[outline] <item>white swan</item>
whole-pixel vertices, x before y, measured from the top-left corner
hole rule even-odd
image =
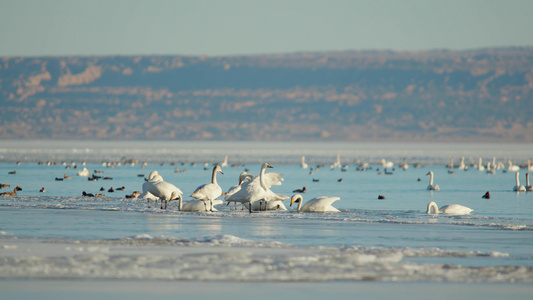
[[[481,171],[485,170],[485,168],[482,163],[482,159],[481,156],[478,160],[478,170]]]
[[[263,205],[262,201],[257,201],[252,203],[252,211],[269,210],[286,211],[287,209],[285,205],[283,204],[282,200],[270,200],[272,201],[268,201]],[[248,208],[249,204],[250,203],[244,203],[244,207]]]
[[[529,173],[526,173],[526,191],[533,191],[533,187],[531,184],[530,186],[529,177]]]
[[[178,188],[172,184],[164,181],[160,180],[156,181],[145,182],[143,185],[143,192],[139,197],[147,199],[148,203],[148,207],[150,207],[150,200],[155,198],[161,200],[161,209],[167,209],[168,202],[182,197],[183,192]],[[163,201],[166,204],[163,208]],[[152,197],[148,195],[149,193]]]
[[[309,200],[302,206],[303,199],[302,195],[296,194],[291,197],[291,207],[294,202],[298,202],[297,212],[339,212],[339,210],[331,205],[334,202],[340,199],[339,197],[332,197],[322,196],[314,198]]]
[[[381,163],[384,169],[385,168],[392,168],[394,165],[395,164],[391,161],[386,161],[384,158],[383,160],[382,158]]]
[[[306,163],[305,162],[305,156],[302,156],[301,159],[301,166],[303,169],[307,169],[308,168],[308,164]]]
[[[437,191],[440,190],[440,187],[436,184],[433,183],[434,176],[433,171],[429,171],[426,175],[426,176],[429,175],[430,177],[429,185],[427,186],[427,190],[433,190]]]
[[[508,160],[508,166],[507,171],[514,172],[519,171],[520,169],[520,167],[516,165],[513,165],[511,161],[512,160]]]
[[[463,170],[467,169],[466,168],[465,162],[464,161],[464,157],[461,157],[460,164],[459,162],[458,169]]]
[[[406,170],[410,167],[409,166],[406,161],[406,158],[404,158],[402,163],[398,166],[404,170]],[[452,159],[453,161],[453,158]]]
[[[225,200],[227,200],[234,194],[240,190],[241,190],[242,185],[245,180],[250,180],[251,175],[250,174],[246,172],[242,172],[239,176],[238,183],[238,185],[233,186],[228,189],[224,196],[225,196]],[[232,202],[235,202],[235,210],[236,208],[236,202],[234,201]],[[228,201],[228,205],[230,202],[231,201]]]
[[[90,176],[90,174],[87,168],[84,167],[83,170],[81,170],[77,172],[77,176],[81,176],[86,177]]]
[[[451,214],[459,215],[470,214],[473,210],[465,206],[464,206],[457,204],[452,204],[443,206],[439,209],[436,203],[432,201],[428,203],[426,213],[428,214],[432,214],[431,210],[433,209],[433,213],[436,214],[440,213]]]
[[[254,181],[248,182],[243,183],[240,190],[235,193],[229,197],[226,201],[231,202],[239,202],[243,204],[248,203],[249,212],[252,213],[252,203],[258,201],[270,201],[283,200],[283,197],[272,192],[269,188],[265,182],[265,170],[268,168],[272,168],[272,166],[267,163],[263,163],[259,176],[259,184],[254,183]]]
[[[227,167],[228,165],[228,156],[226,155],[223,162],[219,165],[222,167]]]
[[[519,172],[516,172],[515,177],[516,181],[516,185],[514,186],[513,191],[519,192],[523,192],[527,190],[526,189],[523,185],[520,185],[519,178]]]
[[[200,200],[192,200],[184,203],[181,196],[180,196],[179,201],[179,211],[196,212],[203,211],[207,211],[206,208],[204,201]],[[223,200],[221,200],[216,199],[212,201],[214,207],[215,206],[223,204]],[[218,211],[217,209],[213,207],[211,211]]]
[[[198,200],[202,200],[206,206],[207,211],[207,207],[206,202],[209,201],[210,205],[210,211],[213,211],[213,201],[217,198],[222,195],[222,189],[218,184],[216,178],[216,173],[219,172],[222,174],[224,174],[221,169],[217,164],[213,169],[212,174],[212,178],[211,182],[197,187],[195,191],[190,196]]]
[[[337,154],[337,157],[336,162],[331,165],[330,166],[331,169],[338,168],[340,168],[342,166],[340,160],[340,154]]]

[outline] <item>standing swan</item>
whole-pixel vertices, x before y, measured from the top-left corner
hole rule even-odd
[[[440,213],[451,214],[459,215],[470,214],[473,210],[465,206],[464,206],[457,204],[452,204],[443,206],[439,209],[436,203],[432,201],[428,203],[427,208],[427,214],[431,214],[431,209],[433,209],[435,215],[436,214]]]
[[[429,175],[430,177],[429,185],[427,186],[427,190],[434,190],[436,191],[440,190],[440,187],[437,185],[433,183],[434,176],[433,171],[429,171],[426,175],[426,176]]]
[[[305,161],[305,156],[302,156],[301,159],[301,166],[303,169],[307,169],[308,167],[308,165]]]
[[[516,172],[515,178],[516,180],[516,184],[513,189],[513,191],[519,192],[523,192],[527,190],[526,189],[523,185],[520,185],[519,178],[519,172]]]
[[[265,170],[268,168],[272,168],[272,166],[267,163],[263,163],[259,176],[259,184],[254,183],[254,181],[246,182],[241,185],[241,189],[225,200],[231,202],[239,202],[243,204],[243,205],[247,202],[250,214],[252,211],[252,203],[256,201],[269,201],[269,199],[276,200],[276,194],[271,191],[268,186],[265,182]]]
[[[297,212],[339,212],[339,210],[331,205],[334,201],[340,200],[340,197],[332,197],[322,196],[314,198],[308,201],[302,206],[303,198],[301,194],[294,194],[291,199],[291,207],[294,202],[298,202]]]
[[[196,199],[204,201],[205,207],[207,212],[207,206],[206,201],[209,201],[210,205],[210,211],[213,211],[213,200],[222,195],[222,189],[218,184],[216,178],[216,173],[219,172],[222,174],[224,174],[222,171],[220,166],[216,165],[213,169],[212,174],[212,178],[211,183],[205,184],[198,187],[190,196]]]

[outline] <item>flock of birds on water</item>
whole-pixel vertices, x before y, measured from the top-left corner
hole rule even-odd
[[[215,206],[224,204],[229,205],[234,203],[235,209],[246,209],[251,213],[255,211],[280,210],[287,210],[284,201],[290,197],[273,192],[270,188],[275,185],[281,185],[283,180],[283,174],[265,171],[273,167],[267,163],[263,163],[258,175],[253,175],[245,171],[239,175],[238,184],[224,192],[217,182],[217,173],[223,174],[222,167],[227,167],[227,155],[223,163],[213,165],[210,183],[199,185],[189,197],[194,198],[186,202],[183,199],[183,192],[173,184],[165,181],[158,171],[152,171],[142,185],[142,192],[136,191],[125,198],[145,199],[150,209],[151,201],[160,202],[160,209],[167,209],[169,201],[178,201],[178,210],[191,212],[202,211],[216,212]],[[527,165],[521,166],[513,165],[510,160],[505,164],[496,162],[495,158],[484,166],[480,157],[477,163],[470,166],[480,171],[485,171],[489,174],[494,174],[496,170],[503,170],[503,172],[515,172],[516,185],[512,189],[516,192],[533,191],[533,187],[529,181],[529,171],[533,171],[533,167],[529,159]],[[305,201],[302,194],[306,192],[306,187],[292,191],[294,195],[290,198],[290,206],[296,203],[298,212],[340,212],[332,204],[341,198],[333,196],[321,196]],[[469,214],[474,210],[459,204],[449,204],[439,208],[435,202],[431,201],[427,206],[427,214],[447,214],[462,215]],[[96,171],[92,177],[87,168],[83,168],[76,175],[88,177],[88,180],[113,179],[99,175],[104,171]],[[468,170],[463,157],[456,167],[453,162],[453,157],[447,167],[449,168],[448,172],[452,174],[457,170]],[[439,191],[440,187],[434,183],[434,174],[432,170],[425,175],[429,176],[429,183],[426,190]],[[385,174],[393,174],[387,169],[394,168],[394,162],[383,160],[381,161]],[[519,179],[519,170],[522,168],[526,169],[526,185],[521,185]],[[0,196],[16,196],[21,187],[17,185],[12,191],[0,193]],[[337,155],[337,161],[330,166],[333,169],[338,167],[347,170],[347,165],[341,165],[339,155]],[[105,194],[94,194],[83,191],[81,196],[90,197],[103,197]],[[363,171],[371,167],[368,163],[361,163],[356,169]],[[303,169],[309,168],[303,155],[300,162]],[[409,167],[405,160],[398,166],[404,170]],[[490,194],[488,190],[482,197],[490,200]],[[10,188],[10,184],[0,184],[0,188]],[[65,174],[63,178],[56,178],[58,181],[71,178]],[[384,195],[379,195],[377,199],[385,199]],[[126,190],[123,186],[116,189],[116,190]],[[115,189],[111,188],[107,191],[114,193]],[[310,167],[310,174],[313,174],[314,169]],[[16,174],[16,171],[10,171],[9,174]],[[45,192],[44,186],[39,192]],[[342,177],[337,181],[342,182]],[[101,191],[106,191],[102,186]],[[218,199],[224,196],[224,200]],[[382,172],[378,170],[378,175]]]

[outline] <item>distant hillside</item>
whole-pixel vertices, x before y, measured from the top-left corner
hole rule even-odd
[[[251,56],[211,57],[176,56],[43,57],[2,57],[0,65],[0,138],[86,139],[223,140],[313,140],[464,141],[533,142],[533,47],[449,51],[400,52],[384,51],[309,53]]]

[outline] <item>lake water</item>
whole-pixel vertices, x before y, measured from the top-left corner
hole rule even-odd
[[[223,298],[247,295],[256,297],[257,290],[270,292],[264,296],[288,295],[298,298],[319,298],[329,294],[348,295],[353,292],[365,295],[412,299],[411,294],[399,297],[395,293],[418,290],[421,296],[432,289],[472,300],[512,296],[526,299],[533,291],[529,284],[533,281],[533,192],[514,193],[515,173],[497,169],[494,175],[471,167],[479,159],[524,165],[533,157],[533,145],[465,144],[318,143],[142,142],[3,141],[0,145],[0,183],[11,184],[1,193],[19,185],[23,188],[16,196],[0,198],[0,295],[29,298],[33,295],[68,298],[73,293],[89,298],[125,296],[145,298],[156,286],[163,296],[188,295],[209,298],[224,290]],[[252,213],[230,205],[217,206],[218,212],[180,212],[173,200],[165,211],[140,199],[128,199],[124,196],[142,188],[143,178],[155,169],[169,182],[181,188],[187,201],[196,187],[210,181],[212,165],[222,161],[226,154],[229,164],[216,179],[224,191],[237,183],[238,175],[244,170],[257,175],[262,162],[269,162],[274,168],[267,171],[283,173],[283,185],[271,187],[274,192],[291,196],[294,190],[305,186],[304,201],[321,195],[341,197],[333,205],[341,211],[337,213],[299,213],[285,201],[288,210]],[[474,209],[470,215],[428,215],[425,208],[430,200],[441,206],[457,203]],[[97,169],[112,180],[89,181],[75,173],[85,167],[92,173]],[[456,165],[462,156],[470,167],[467,171],[445,167],[453,156]],[[430,170],[434,172],[439,191],[427,191]],[[385,174],[380,159],[392,160],[396,165]],[[338,153],[346,169],[330,168]],[[82,191],[106,194],[101,198],[81,197]],[[299,165],[302,154],[314,172]],[[355,170],[362,161],[371,164],[365,171]],[[519,179],[524,186],[527,169],[521,169]],[[409,165],[407,171],[398,167],[404,158]],[[488,191],[492,194],[490,200],[480,197]],[[122,186],[126,191],[107,192]],[[73,178],[55,181],[66,174]],[[139,160],[136,164],[123,163],[132,159]],[[205,285],[218,288],[203,289]]]

